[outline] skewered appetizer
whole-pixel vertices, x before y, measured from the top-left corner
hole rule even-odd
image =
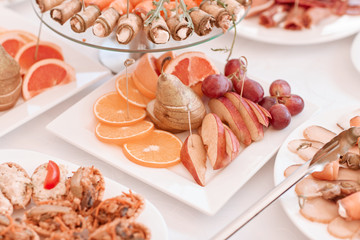
[[[91,28],[94,35],[98,37],[106,37],[115,32],[116,39],[119,44],[129,44],[140,31],[144,31],[148,40],[156,44],[165,44],[172,38],[176,41],[185,40],[195,32],[198,36],[204,36],[210,33],[214,26],[220,28],[225,32],[241,18],[245,13],[245,7],[236,0],[205,0],[201,2],[192,0],[160,0],[156,1],[148,0],[142,1],[108,0],[66,0],[37,0],[41,12],[50,11],[51,18],[62,25],[69,21],[71,29],[77,33],[82,33]]]

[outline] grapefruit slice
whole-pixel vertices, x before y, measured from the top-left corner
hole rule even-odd
[[[53,43],[49,42],[40,42],[38,47],[37,58],[35,59],[36,46],[36,42],[30,42],[21,47],[17,53],[15,57],[15,59],[19,64],[21,68],[21,74],[25,74],[34,63],[44,59],[55,59],[64,60],[64,59],[61,48],[57,45]]]
[[[9,54],[10,56],[14,58],[20,48],[26,44],[26,42],[22,37],[17,34],[13,33],[2,33],[4,34],[0,34],[0,43]]]
[[[4,30],[2,33],[0,29],[0,37],[4,34],[15,34],[22,38],[25,42],[32,42],[37,40],[37,36],[29,32],[22,30]]]
[[[218,74],[219,72],[215,66],[205,54],[201,52],[186,52],[179,55],[170,61],[163,72],[167,73],[172,74],[176,76],[186,85],[191,87],[195,85],[199,82],[201,82],[209,75],[214,74]]]
[[[22,89],[23,96],[25,100],[27,100],[54,86],[66,84],[76,80],[76,73],[73,67],[61,60],[57,59],[45,59],[40,61],[39,61],[32,65],[24,77]]]

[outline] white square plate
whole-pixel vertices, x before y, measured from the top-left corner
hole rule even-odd
[[[202,187],[195,183],[192,177],[181,164],[170,168],[160,169],[147,168],[136,164],[130,161],[123,155],[121,147],[100,142],[95,136],[94,132],[97,121],[94,116],[93,111],[93,104],[99,97],[108,92],[115,91],[115,82],[116,76],[112,80],[105,83],[62,114],[47,126],[50,131],[67,141],[113,166],[142,181],[197,209],[202,212],[209,215],[213,215],[230,199],[232,195],[244,185],[276,152],[288,134],[297,126],[312,115],[317,108],[313,104],[306,102],[304,111],[299,115],[293,118],[291,124],[286,129],[279,131],[270,128],[266,130],[264,139],[249,146],[226,168],[218,171],[212,171],[211,166],[207,166],[206,186]],[[185,132],[178,135],[183,141],[189,133]],[[219,69],[223,69],[223,65],[213,61]],[[262,82],[263,88],[268,90],[269,84]]]
[[[76,72],[76,81],[61,86],[57,86],[42,93],[27,101],[20,98],[15,106],[9,110],[0,112],[0,137],[13,130],[28,121],[77,93],[78,92],[109,74],[110,74],[110,71],[97,62],[69,46],[57,38],[52,36],[51,32],[43,26],[41,38],[39,39],[53,42],[61,47],[66,62],[75,68]],[[10,30],[25,30],[36,35],[39,30],[39,24],[37,25],[33,24],[26,19],[12,11],[2,7],[0,7],[0,27]]]

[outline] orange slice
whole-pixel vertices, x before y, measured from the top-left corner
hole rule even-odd
[[[220,73],[215,66],[205,54],[201,52],[185,52],[172,59],[163,71],[166,73],[172,74],[176,76],[186,85],[191,87],[199,82],[203,81],[208,75]]]
[[[128,126],[144,119],[146,115],[145,109],[129,104],[129,115],[128,113],[126,100],[121,97],[117,92],[111,92],[102,96],[95,102],[93,110],[96,118],[101,122],[112,125],[119,126]]]
[[[131,77],[133,80],[133,82],[136,87],[140,92],[142,94],[146,97],[150,99],[155,99],[156,97],[156,92],[153,92],[149,90],[145,87],[144,86],[138,79],[135,74],[132,74]]]
[[[61,60],[55,59],[44,59],[32,65],[24,77],[22,89],[23,97],[26,101],[44,91],[57,85],[61,85],[69,83],[76,80],[76,73],[73,67]]]
[[[4,34],[0,34],[0,43],[9,54],[11,56],[14,58],[19,49],[26,44],[26,42],[22,37],[17,34],[11,33],[2,33]]]
[[[21,47],[17,53],[15,57],[15,59],[20,65],[22,74],[25,74],[32,65],[36,62],[44,59],[48,59],[52,58],[61,60],[65,60],[62,54],[62,51],[60,47],[50,42],[40,42],[38,48],[37,56],[35,60],[36,44],[36,42],[30,42]]]
[[[125,143],[123,146],[123,152],[126,157],[133,162],[140,165],[148,167],[159,168],[163,168],[172,166],[178,164],[180,161],[180,153],[182,145],[181,140],[174,135],[168,132],[160,130],[155,130],[145,137],[133,142],[129,143]]]
[[[164,62],[164,64],[163,68],[165,69],[169,62],[176,57],[175,52],[173,51],[168,51],[163,54],[158,58],[157,58],[155,62],[156,66],[158,72],[161,73],[162,69],[162,65],[164,60],[165,60],[165,58],[169,57],[170,59],[168,61]]]
[[[100,122],[96,127],[95,132],[96,137],[101,141],[106,143],[117,144],[122,144],[126,142],[138,140],[139,138],[146,137],[154,128],[154,123],[147,121],[141,121],[129,126],[124,126],[120,127],[116,126],[108,125]]]
[[[152,100],[148,98],[141,94],[139,90],[136,87],[131,76],[128,77],[128,89],[126,86],[126,75],[122,75],[117,78],[116,83],[116,89],[120,95],[122,97],[126,100],[127,98],[129,101],[129,103],[139,107],[146,108],[147,103],[151,101]]]
[[[137,78],[138,79],[140,84],[144,86],[148,91],[155,93],[156,91],[157,86],[158,74],[155,62],[156,60],[154,56],[149,53],[147,53],[142,56],[138,62],[136,67],[133,73]]]

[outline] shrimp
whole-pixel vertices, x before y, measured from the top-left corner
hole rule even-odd
[[[115,0],[114,2],[113,0],[109,6],[111,9],[111,7],[115,9],[120,15],[122,15],[126,13],[127,13],[127,1],[125,0]],[[129,6],[129,12],[131,12],[133,11],[133,7],[130,1]]]
[[[94,5],[96,5],[101,11],[107,8],[114,0],[84,0],[85,6]]]

